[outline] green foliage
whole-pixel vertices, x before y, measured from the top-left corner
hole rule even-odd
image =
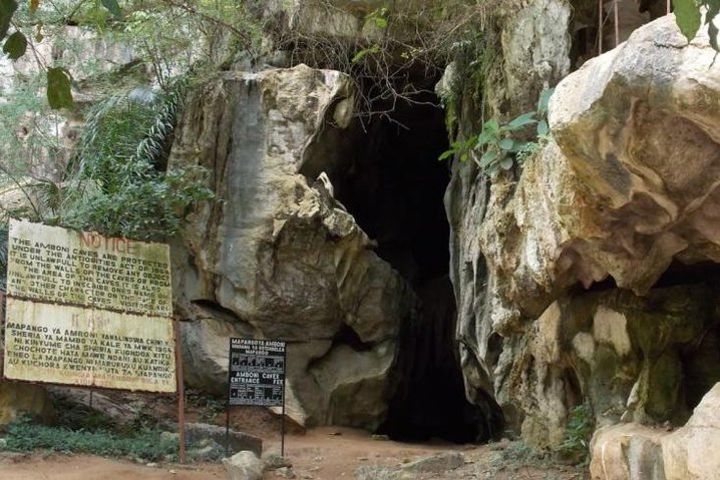
[[[365,26],[371,25],[380,30],[386,30],[389,25],[389,17],[390,11],[388,7],[384,6],[373,11],[366,16],[365,21]],[[356,64],[362,61],[366,56],[378,54],[382,52],[382,48],[379,43],[375,43],[358,51],[353,57],[351,61],[352,64]]]
[[[23,0],[19,9],[17,0],[0,0],[0,43],[12,27],[14,31],[4,43],[2,51],[15,61],[31,50],[39,68],[46,73],[47,98],[52,109],[68,108],[73,105],[71,91],[72,70],[85,70],[87,65],[69,65],[73,62],[63,57],[54,59],[52,65],[38,53],[34,43],[50,37],[54,46],[74,41],[63,37],[67,25],[78,25],[100,37],[113,40],[130,48],[141,61],[152,66],[157,82],[164,86],[167,79],[197,62],[221,63],[234,53],[233,49],[257,50],[261,43],[261,29],[256,7],[257,1],[241,2],[234,0],[119,0],[67,0],[59,1],[37,0]],[[91,64],[95,61],[91,59],[85,62]]]
[[[56,67],[47,69],[47,97],[50,107],[54,109],[69,108],[73,107],[73,99],[71,91],[71,80],[70,73],[65,69],[61,67]]]
[[[0,0],[0,41],[4,38],[8,31],[12,20],[13,15],[17,9],[18,6],[15,0]]]
[[[538,146],[537,142],[546,139],[550,132],[546,117],[549,100],[553,90],[549,89],[541,93],[536,110],[522,114],[507,123],[501,123],[495,119],[491,119],[485,122],[480,133],[463,140],[456,140],[451,144],[451,148],[442,154],[438,159],[443,160],[457,156],[460,161],[466,161],[476,149],[483,151],[478,163],[483,170],[490,173],[500,170],[510,170],[515,163],[521,161],[528,155],[536,150]],[[529,126],[535,126],[533,140],[526,140]]]
[[[367,15],[366,20],[366,26],[369,22],[379,29],[387,29],[389,23],[388,18],[390,11],[387,5],[377,9]]]
[[[718,43],[718,28],[715,24],[714,21],[720,12],[720,0],[673,0],[673,6],[677,24],[683,34],[689,42],[693,40],[697,34],[703,23],[702,13],[702,9],[708,9],[703,22],[708,25],[710,41],[711,45],[716,51],[720,51],[720,46]]]
[[[171,132],[185,92],[185,84],[181,82],[170,93],[158,95],[154,100],[145,101],[125,95],[114,96],[94,108],[90,115],[79,146],[76,174],[58,194],[64,198],[46,203],[57,205],[55,222],[72,228],[98,231],[110,236],[121,236],[144,240],[162,240],[173,236],[178,230],[185,215],[194,203],[212,198],[212,192],[204,186],[206,172],[199,168],[163,172],[168,147],[166,143]]]
[[[8,55],[11,60],[17,60],[25,54],[27,47],[27,39],[21,32],[17,31],[10,35],[3,46],[3,52]]]
[[[595,423],[592,409],[589,404],[586,403],[573,407],[570,412],[566,428],[564,441],[561,445],[558,452],[563,458],[577,464],[583,463],[587,461],[589,453],[589,443],[594,430]]]
[[[118,17],[118,18],[122,16],[122,12],[118,3],[117,0],[102,0],[102,5],[111,13],[116,17]]]
[[[5,437],[7,443],[6,450],[17,452],[30,452],[38,450],[44,450],[52,452],[93,454],[105,456],[138,458],[147,461],[157,461],[176,454],[178,446],[176,440],[161,435],[159,430],[146,430],[134,432],[127,436],[100,429],[93,431],[63,427],[55,427],[39,425],[26,417],[11,424],[8,428]]]

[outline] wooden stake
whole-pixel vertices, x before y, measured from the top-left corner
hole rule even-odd
[[[179,452],[178,459],[180,464],[186,463],[185,428],[185,402],[184,379],[182,362],[181,341],[181,332],[180,325],[178,320],[174,320],[173,323],[174,328],[175,344],[176,371],[178,403],[178,422],[179,444]]]

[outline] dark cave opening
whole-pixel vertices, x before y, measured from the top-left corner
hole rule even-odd
[[[387,419],[377,432],[396,440],[423,441],[435,438],[461,443],[489,440],[486,416],[483,409],[470,403],[466,398],[455,333],[455,300],[449,276],[449,227],[443,200],[450,177],[449,165],[437,159],[449,147],[443,112],[435,95],[428,93],[412,102],[397,102],[391,117],[375,118],[363,125],[359,120],[344,131],[334,128],[324,133],[327,142],[317,142],[313,148],[326,149],[322,144],[334,145],[333,156],[338,160],[323,166],[333,185],[336,199],[343,204],[369,236],[377,242],[376,253],[394,267],[411,285],[418,299],[417,312],[401,328],[395,371],[398,379],[390,401]],[[318,165],[306,164],[304,174],[315,179],[321,170]],[[309,159],[327,157],[314,150]]]

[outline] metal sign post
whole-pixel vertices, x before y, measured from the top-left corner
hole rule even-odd
[[[282,388],[282,402],[281,425],[281,456],[284,457],[285,455],[285,425],[286,409],[285,386],[285,382],[283,377]],[[286,348],[283,348],[283,365],[287,365],[287,352]]]
[[[226,424],[226,455],[229,455],[229,434],[230,408],[237,405],[273,407],[271,406],[282,406],[281,445],[281,455],[284,456],[285,414],[286,342],[273,340],[259,340],[235,338],[230,338],[228,361],[228,382]]]
[[[186,460],[185,422],[185,401],[184,380],[182,360],[181,341],[181,332],[179,320],[174,320],[173,324],[174,328],[176,364],[177,391],[178,399],[178,423],[179,445],[179,455],[178,457],[179,463],[184,464]]]

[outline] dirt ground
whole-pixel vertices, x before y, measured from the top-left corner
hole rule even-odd
[[[520,460],[511,443],[477,446],[458,446],[441,443],[419,444],[408,444],[375,439],[367,433],[348,429],[323,428],[310,431],[303,435],[291,434],[286,438],[286,454],[292,462],[297,479],[322,480],[354,479],[357,469],[364,467],[366,473],[361,480],[386,480],[385,467],[393,469],[416,459],[451,450],[461,452],[465,457],[465,465],[455,470],[440,474],[415,475],[417,479],[436,479],[449,480],[472,479],[521,480],[580,480],[585,477],[580,469]],[[211,480],[227,478],[223,466],[218,464],[190,465],[186,466],[165,464],[146,466],[129,461],[86,456],[43,455],[37,453],[30,455],[0,454],[0,480]],[[266,438],[265,452],[279,452],[279,439]],[[266,480],[279,478],[273,471],[265,475]]]

